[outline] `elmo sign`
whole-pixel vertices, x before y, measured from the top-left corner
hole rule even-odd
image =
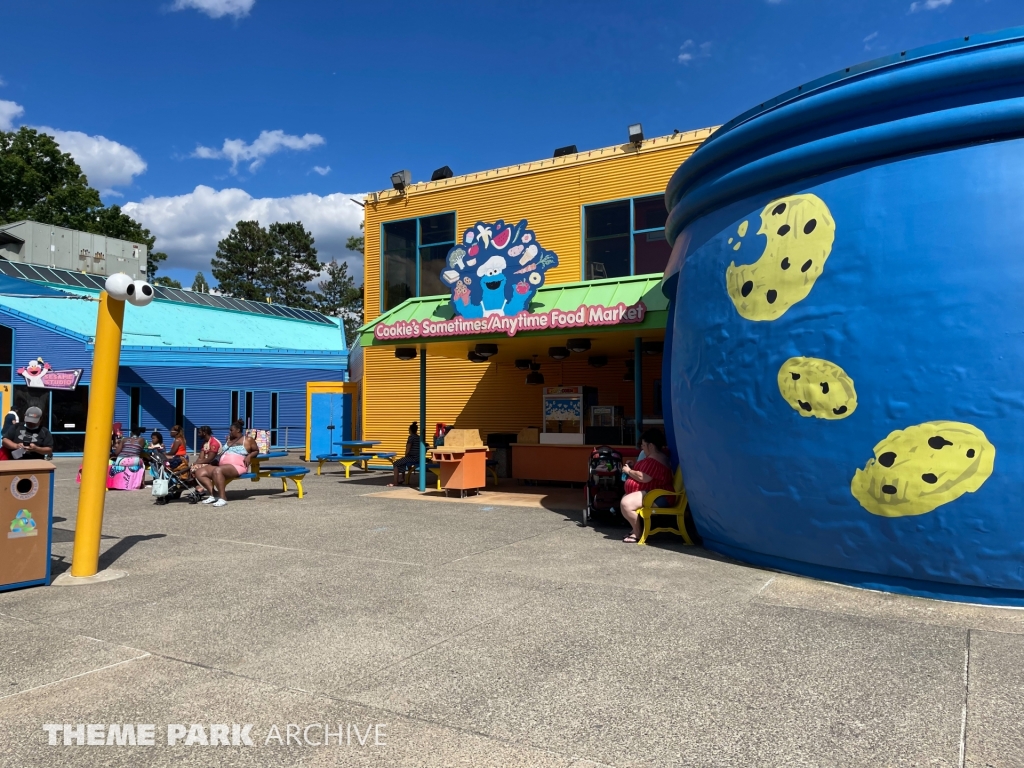
[[[23,377],[27,386],[33,388],[69,390],[75,390],[84,369],[53,370],[51,365],[40,357],[28,363],[25,367],[17,369],[17,373]]]

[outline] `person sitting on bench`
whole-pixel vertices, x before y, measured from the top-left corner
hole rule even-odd
[[[195,468],[194,475],[196,479],[210,495],[202,503],[220,507],[226,505],[226,487],[227,483],[248,472],[250,461],[260,453],[256,441],[244,434],[245,426],[243,420],[237,420],[230,426],[228,438],[216,464],[200,462]]]
[[[420,439],[418,435],[418,422],[413,422],[409,427],[409,436],[407,440],[404,456],[394,462],[394,481],[389,486],[397,486],[404,482],[405,472],[415,466],[419,466],[420,456]]]

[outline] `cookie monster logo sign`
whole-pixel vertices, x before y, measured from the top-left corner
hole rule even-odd
[[[545,249],[538,243],[534,232],[528,229],[526,219],[512,225],[499,220],[493,223],[480,222],[463,233],[463,242],[450,249],[440,280],[452,290],[452,303],[456,313],[465,318],[481,318],[495,316],[511,317],[528,309],[530,300],[544,283],[546,271],[558,265],[558,255]]]

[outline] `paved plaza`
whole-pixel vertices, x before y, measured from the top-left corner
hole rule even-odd
[[[0,766],[435,766],[579,768],[590,766],[1024,766],[1024,613],[865,592],[747,567],[661,537],[648,547],[622,544],[623,529],[585,529],[564,503],[532,506],[429,500],[382,493],[383,474],[309,476],[302,501],[269,483],[235,483],[223,510],[179,502],[156,507],[148,493],[108,493],[101,567],[127,571],[123,579],[89,586],[36,588],[0,594]],[[53,569],[67,570],[75,522],[77,460],[58,460]],[[77,724],[103,725],[96,740],[107,739],[111,724],[155,725],[155,746],[64,746]],[[230,730],[237,723],[254,745],[231,745]],[[72,725],[51,747],[45,724]],[[205,746],[221,723],[229,745]],[[168,747],[168,731],[179,724],[178,743]]]

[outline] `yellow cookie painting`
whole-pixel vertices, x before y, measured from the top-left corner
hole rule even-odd
[[[879,516],[898,517],[924,514],[956,499],[965,493],[977,491],[992,474],[996,449],[980,429],[970,424],[952,421],[933,421],[894,431],[874,448],[875,457],[869,460],[863,470],[857,470],[851,484],[851,493],[868,512]]]
[[[802,416],[830,420],[842,419],[852,414],[857,406],[857,396],[852,378],[839,366],[827,360],[807,357],[794,357],[787,360],[779,369],[778,384],[780,392],[788,404]]]
[[[799,194],[778,199],[769,203],[761,213],[761,226],[757,233],[766,235],[767,243],[764,252],[756,263],[738,266],[732,261],[726,271],[727,290],[739,314],[748,320],[767,321],[778,319],[794,304],[806,298],[820,275],[832,248],[835,236],[835,224],[827,205],[814,194]]]

